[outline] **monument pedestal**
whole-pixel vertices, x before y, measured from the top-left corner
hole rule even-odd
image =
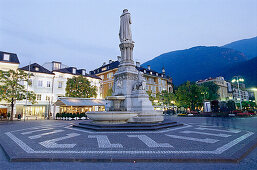
[[[133,53],[134,43],[132,40],[130,25],[131,24],[130,15],[126,9],[121,17],[121,21],[120,40],[121,42],[119,46],[121,53],[121,59],[120,64],[117,71],[114,75],[114,79],[113,92],[112,96],[108,97],[107,100],[109,101],[106,107],[106,112],[98,113],[93,113],[91,111],[88,117],[96,122],[99,121],[112,122],[123,121],[126,116],[127,122],[142,123],[154,123],[163,121],[162,113],[156,112],[153,107],[146,92],[146,82],[142,74],[136,68],[133,59]]]

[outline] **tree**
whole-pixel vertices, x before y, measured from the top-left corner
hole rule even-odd
[[[146,91],[149,96],[149,100],[153,103],[151,104],[154,104],[155,97],[153,96],[151,91],[149,90],[150,91]]]
[[[235,110],[236,110],[236,106],[234,101],[233,100],[229,100],[227,103],[228,110],[231,112]]]
[[[175,99],[174,93],[169,93],[169,92],[165,90],[161,91],[163,92],[157,93],[156,97],[157,95],[157,100],[158,100],[164,104],[165,105],[170,105],[172,100],[176,100]]]
[[[177,105],[181,107],[181,106],[186,108],[190,108],[191,110],[195,110],[195,107],[201,106],[203,105],[204,95],[203,96],[204,89],[203,87],[191,82],[188,81],[184,84],[179,86],[177,90],[175,91],[176,101]]]
[[[203,86],[205,89],[204,96],[205,94],[204,98],[205,96],[205,100],[211,100],[209,101],[216,100],[219,98],[218,89],[219,89],[218,85],[213,82],[206,82],[200,85]]]
[[[31,103],[35,103],[36,97],[35,93],[31,91],[27,91],[24,86],[20,84],[22,81],[31,84],[30,80],[29,82],[30,75],[21,70],[13,71],[15,70],[3,71],[0,70],[0,82],[1,80],[0,87],[0,100],[4,100],[11,104],[11,109],[10,120],[13,120],[13,113],[15,101],[23,100],[27,98]]]
[[[95,86],[91,86],[91,83],[88,81],[89,80],[81,75],[77,77],[73,76],[75,77],[68,79],[67,83],[66,84],[66,94],[64,94],[68,97],[74,97],[85,98],[96,97],[97,95],[96,91],[96,87]]]

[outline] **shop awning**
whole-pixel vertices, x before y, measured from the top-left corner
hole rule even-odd
[[[1,109],[6,108],[8,108],[8,106],[0,105],[0,107]]]
[[[86,98],[81,98],[65,97],[60,97],[55,103],[56,106],[64,106],[62,105],[69,106],[105,106],[106,101],[103,99]]]

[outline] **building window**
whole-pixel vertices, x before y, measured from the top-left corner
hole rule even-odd
[[[47,81],[47,87],[51,87],[51,82],[49,81]]]
[[[109,83],[109,89],[113,88],[112,87],[112,83]]]
[[[55,62],[53,66],[53,70],[59,70],[61,67],[61,63],[57,63]]]
[[[73,74],[76,74],[76,68],[73,68],[72,71]]]
[[[35,67],[35,71],[39,71],[39,68],[37,67]]]
[[[82,75],[85,75],[86,71],[84,70],[82,70]]]
[[[40,101],[41,99],[41,94],[37,94],[36,96],[36,100]]]
[[[8,61],[10,60],[10,54],[4,54],[3,56],[3,60]]]
[[[46,96],[46,101],[50,101],[50,97],[48,96]]]
[[[107,78],[109,79],[113,77],[113,72],[107,74]]]
[[[43,85],[43,81],[39,80],[38,83],[38,87],[42,87]]]
[[[58,88],[62,88],[62,82],[58,82]]]
[[[102,68],[102,72],[103,71],[107,70],[107,67],[103,67],[105,68]]]

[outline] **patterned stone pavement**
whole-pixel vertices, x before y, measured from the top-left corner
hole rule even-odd
[[[257,142],[256,123],[257,119],[236,119],[202,118],[171,118],[177,121],[185,122],[185,126],[150,132],[95,132],[71,127],[69,121],[46,121],[22,122],[12,123],[8,125],[4,123],[0,124],[1,130],[0,142],[4,150],[11,161],[101,161],[106,161],[110,162],[121,161],[133,162],[144,161],[149,161],[196,162],[238,162],[242,159],[253,149]],[[246,127],[244,124],[249,120],[251,120]]]

